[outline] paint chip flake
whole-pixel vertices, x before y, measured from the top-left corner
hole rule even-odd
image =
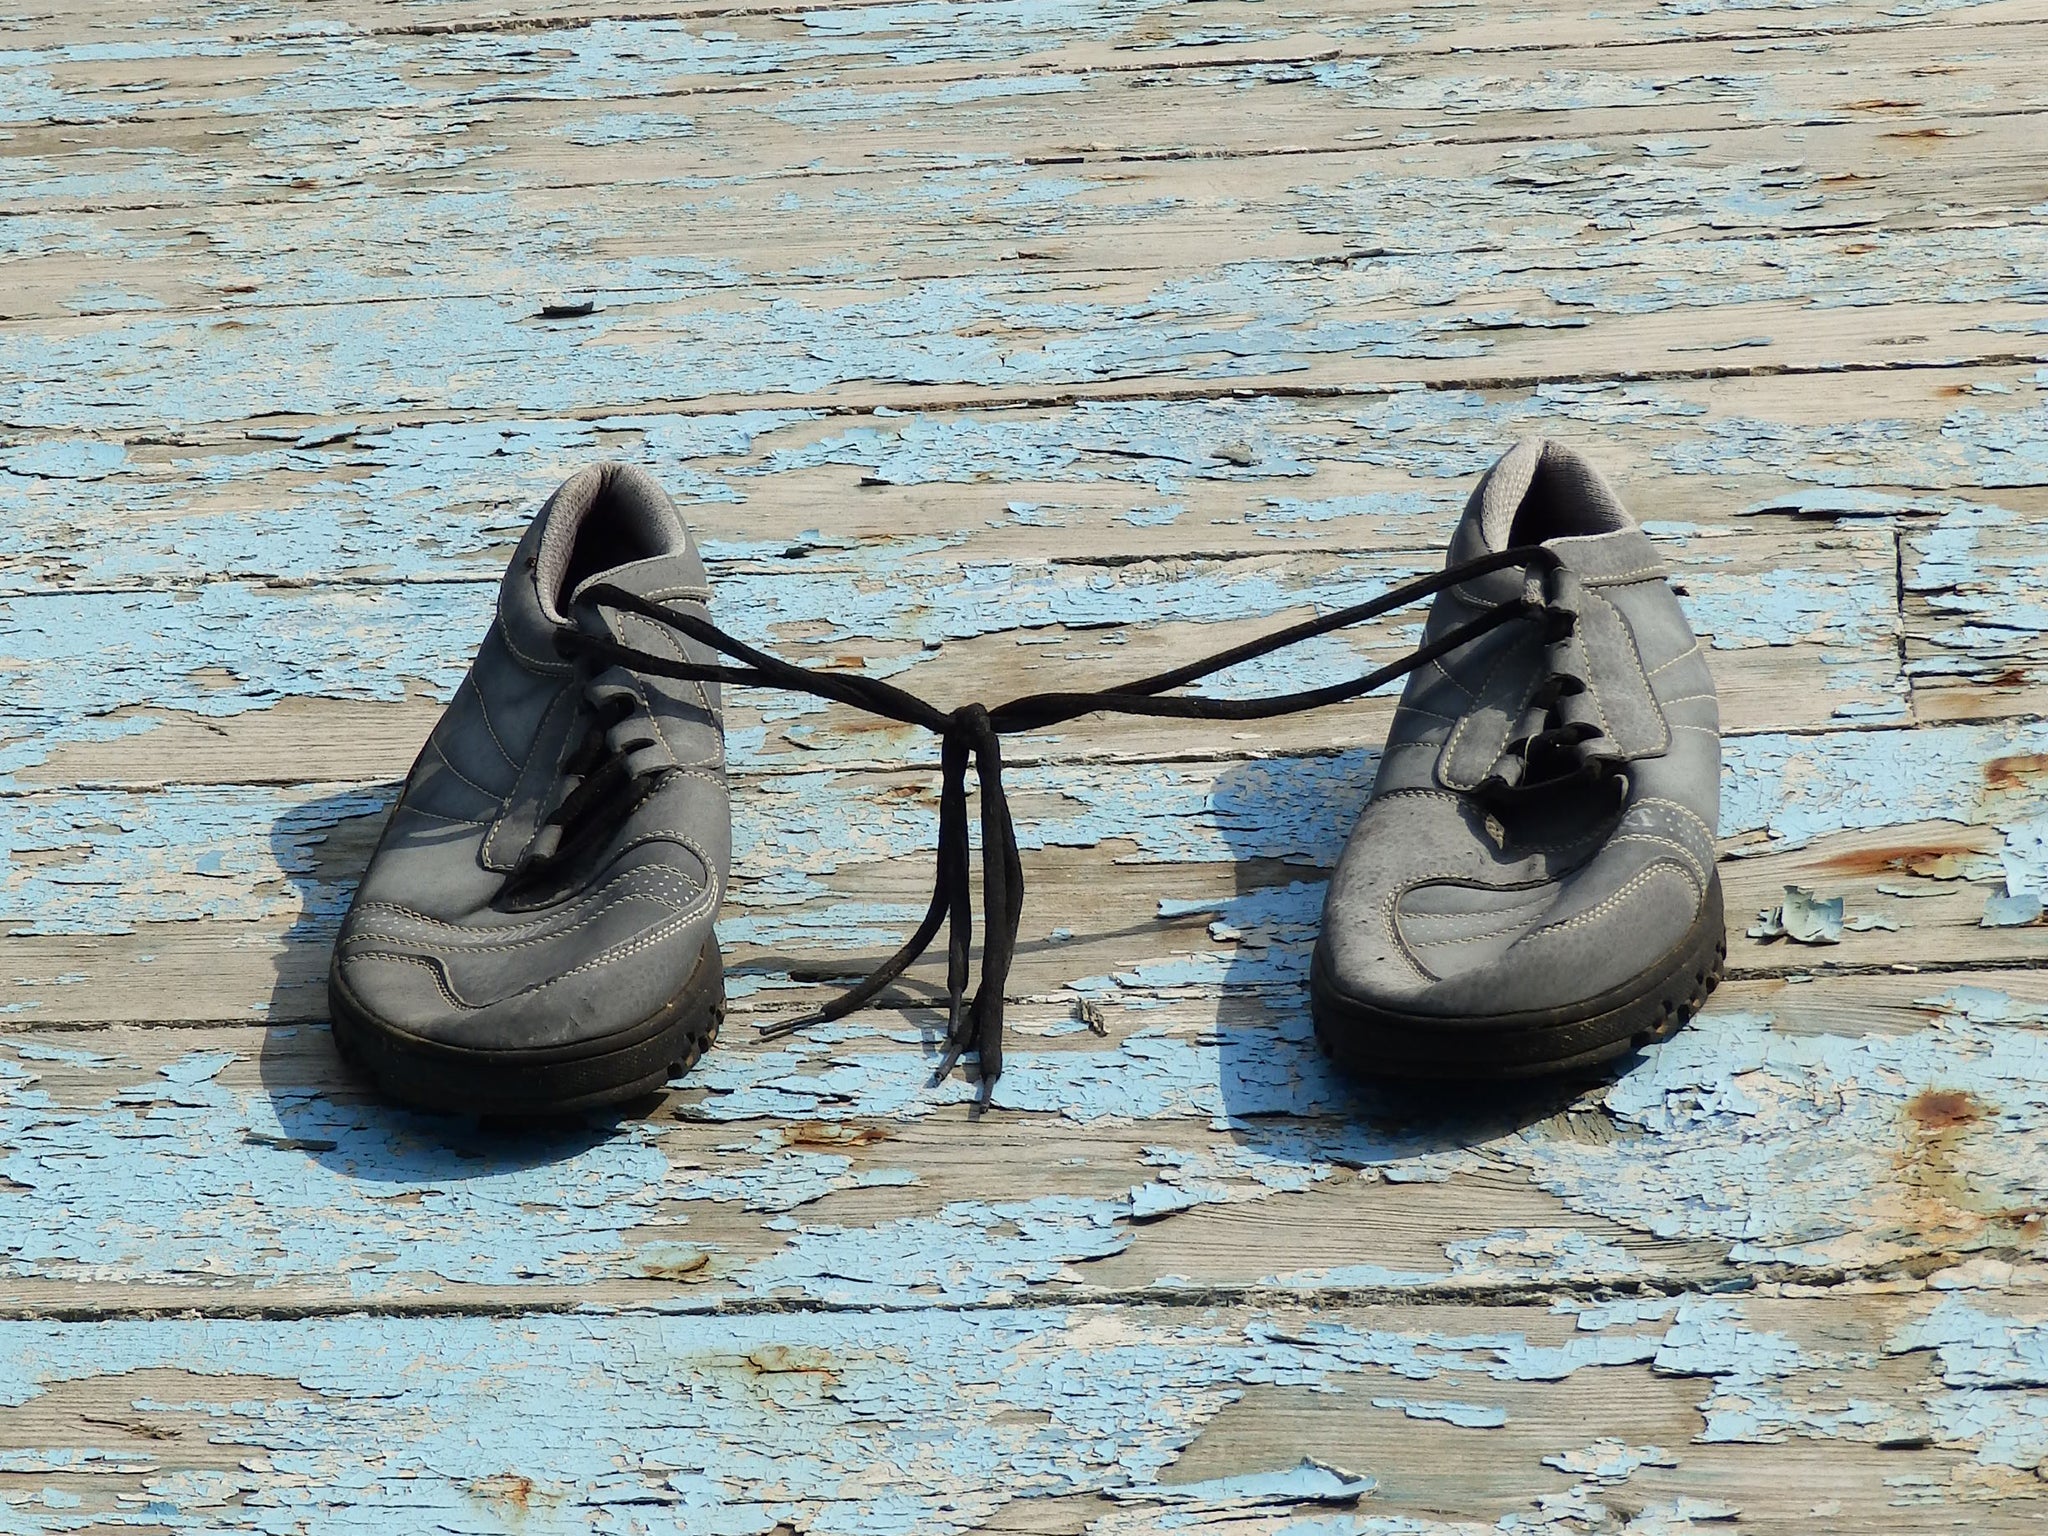
[[[1782,937],[1804,945],[1830,945],[1840,943],[1844,927],[1845,897],[1822,898],[1802,886],[1787,884],[1784,899],[1778,907],[1760,910],[1756,924],[1747,931],[1749,937],[1766,943]]]
[[[1353,1505],[1378,1485],[1373,1478],[1355,1474],[1305,1456],[1296,1466],[1281,1472],[1245,1473],[1179,1485],[1146,1485],[1105,1490],[1109,1497],[1123,1502],[1154,1501],[1216,1509],[1251,1506],[1312,1504],[1341,1507]]]

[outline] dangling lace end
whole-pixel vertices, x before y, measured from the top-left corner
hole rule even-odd
[[[853,1007],[841,1006],[855,994],[849,993],[831,1003],[812,1012],[795,1017],[769,1021],[756,1025],[757,1037],[765,1039],[778,1038],[819,1025],[836,1021],[856,1010],[857,1004]]]
[[[977,1007],[975,1030],[975,1051],[982,1088],[982,1097],[986,1101],[994,1084],[1002,1075],[1005,1069],[1003,1014],[1002,1000],[999,993],[985,1015]]]
[[[875,1000],[909,963],[900,953],[898,958],[828,1004],[810,1013],[793,1018],[775,1020],[756,1025],[758,1038],[777,1038],[821,1024],[835,1022],[863,1009]]]
[[[963,1067],[967,1060],[968,1052],[962,1044],[950,1045],[928,1080],[927,1087],[932,1090],[943,1086],[956,1069]],[[991,1073],[982,1065],[980,1055],[976,1052],[976,1071],[971,1081],[976,1089],[975,1104],[985,1107],[991,1103],[994,1084],[1000,1072]]]
[[[974,1043],[963,1026],[964,1018],[956,1008],[953,1020],[947,1031],[941,1056],[932,1073],[929,1086],[936,1087],[945,1082],[960,1064]]]
[[[932,1078],[936,1081],[943,1081],[965,1054],[971,1042],[967,1033],[967,1005],[960,993],[951,993],[946,1010],[946,1052]]]
[[[984,1003],[984,993],[978,992],[964,1013],[957,1008],[950,1022],[942,1055],[932,1075],[931,1086],[935,1087],[944,1082],[972,1050],[976,1058],[982,1098],[986,1102],[990,1088],[1002,1070],[1002,1011],[999,999],[992,1007]]]

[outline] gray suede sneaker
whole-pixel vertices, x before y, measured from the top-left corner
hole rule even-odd
[[[578,472],[551,497],[522,539],[499,591],[496,616],[463,683],[414,764],[340,931],[329,979],[336,1042],[393,1097],[422,1107],[513,1115],[560,1113],[648,1094],[691,1066],[714,1037],[724,1013],[722,966],[713,928],[728,872],[730,820],[717,685],[666,679],[592,657],[590,640],[638,646],[680,661],[715,660],[694,643],[586,594],[598,585],[701,615],[709,596],[706,574],[679,512],[654,479],[631,467],[609,463]]]
[[[1424,644],[1519,601],[1525,612],[1410,675],[1367,806],[1331,878],[1310,982],[1315,1026],[1325,1049],[1341,1067],[1374,1075],[1479,1078],[1530,1075],[1593,1064],[1677,1031],[1717,983],[1726,947],[1715,851],[1720,764],[1718,707],[1709,669],[1652,545],[1592,466],[1561,444],[1532,439],[1518,444],[1481,480],[1450,543],[1449,566],[1524,547],[1532,558],[1443,589],[1432,606]]]

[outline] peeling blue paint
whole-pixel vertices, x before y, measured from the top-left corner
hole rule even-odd
[[[1352,1505],[1377,1486],[1372,1478],[1353,1475],[1305,1457],[1292,1468],[1276,1473],[1251,1473],[1187,1483],[1109,1490],[1112,1498],[1153,1501],[1180,1507],[1194,1505],[1209,1509],[1241,1509],[1263,1505]]]
[[[575,466],[606,453],[635,452],[655,460],[670,491],[686,505],[742,499],[715,467],[748,454],[755,439],[809,418],[786,412],[694,417],[656,414],[596,422],[500,419],[359,429],[314,446],[261,444],[229,452],[173,449],[144,457],[101,439],[53,436],[0,449],[0,585],[31,594],[74,579],[94,585],[256,579],[300,583],[350,576],[393,580],[498,579],[505,554],[545,495]],[[48,532],[52,497],[64,501],[64,535],[54,542]]]
[[[6,866],[0,912],[48,931],[123,932],[139,918],[298,916],[304,903],[285,877],[311,869],[311,849],[335,822],[384,809],[388,789],[346,789],[321,803],[315,789],[196,788],[146,792],[53,793],[0,798],[0,846],[40,856]],[[1829,835],[1940,820],[2003,828],[2002,850],[1969,873],[2004,882],[2014,894],[2048,889],[2048,781],[1997,767],[2048,753],[2048,727],[2018,723],[1729,738],[1724,744],[1722,835],[1767,834],[1770,849],[1801,848]],[[1375,754],[1356,749],[1327,757],[1258,759],[1226,765],[1025,766],[1009,774],[1023,848],[1098,847],[1120,861],[1219,864],[1264,857],[1327,869],[1341,848],[1370,784]],[[826,770],[743,780],[735,801],[736,932],[762,942],[844,946],[893,931],[912,910],[899,904],[816,905],[826,877],[860,864],[925,856],[937,832],[930,791],[908,800],[890,780]],[[1307,880],[1218,901],[1216,937],[1230,948],[1203,946],[1145,962],[1116,977],[1073,977],[1076,989],[1214,984],[1225,971],[1249,984],[1293,985],[1317,922],[1318,886]],[[340,882],[310,898],[318,918],[347,897]]]
[[[1349,1505],[1370,1488],[1371,1476],[1316,1466],[1171,1486],[1158,1479],[1196,1435],[1247,1388],[1269,1385],[1330,1389],[1397,1376],[1419,1381],[1514,1380],[1525,1336],[1361,1329],[1333,1319],[1291,1324],[1264,1317],[1176,1319],[1087,1309],[962,1313],[941,1311],[738,1317],[572,1316],[312,1319],[298,1322],[166,1320],[92,1324],[0,1322],[0,1401],[23,1405],[68,1384],[140,1371],[183,1372],[198,1380],[185,1402],[137,1398],[125,1415],[204,1414],[210,1439],[243,1453],[227,1466],[165,1475],[152,1458],[63,1445],[7,1453],[8,1471],[92,1469],[133,1479],[152,1501],[150,1523],[173,1530],[373,1530],[430,1518],[462,1528],[567,1530],[759,1533],[781,1520],[829,1536],[898,1536],[969,1529],[1017,1499],[1112,1492],[1120,1503],[1154,1505],[1146,1520],[1170,1520],[1172,1510]],[[7,1505],[9,1530],[72,1530],[95,1518]],[[1433,1528],[1375,1517],[1342,1530],[1388,1536]]]
[[[172,115],[247,131],[226,176],[197,154],[16,156],[11,257],[79,265],[65,324],[14,331],[0,448],[0,775],[181,712],[221,720],[296,698],[385,702],[454,685],[511,535],[567,465],[612,450],[650,459],[705,525],[725,618],[750,639],[858,652],[874,674],[915,673],[935,646],[1002,635],[1063,645],[1089,627],[1216,622],[1356,599],[1429,564],[1469,476],[1527,428],[1619,434],[1674,477],[1709,477],[1753,510],[1853,523],[1873,554],[1731,575],[1711,528],[1655,519],[1716,656],[1773,645],[1821,653],[1825,708],[1859,724],[1910,718],[1898,652],[1918,681],[2038,682],[2048,609],[2027,517],[2048,465],[2041,403],[1983,377],[1943,420],[1774,421],[1714,412],[1687,388],[1588,384],[1324,401],[1154,401],[818,423],[806,412],[580,417],[682,399],[961,384],[1053,392],[1140,379],[1324,378],[1333,359],[1540,358],[1526,332],[1767,306],[2037,304],[2042,242],[2032,225],[1884,220],[1892,204],[1711,137],[1499,144],[1470,175],[1424,175],[1390,153],[1338,185],[1274,183],[1264,211],[1311,256],[1371,238],[1379,254],[1130,272],[1104,297],[1055,267],[975,272],[962,243],[1178,239],[1191,213],[1170,188],[1132,198],[1130,164],[1033,167],[956,154],[890,172],[888,259],[671,252],[760,208],[795,225],[852,213],[884,181],[808,173],[748,187],[706,148],[766,115],[816,138],[819,170],[863,120],[997,132],[1097,88],[1071,72],[992,78],[989,67],[1077,42],[1118,56],[1280,36],[1299,20],[1071,0],[960,5],[913,0],[722,29],[655,20],[409,39],[252,7],[209,21],[277,33],[230,44],[156,26],[116,44],[0,52],[0,122],[150,125]],[[925,1087],[926,1030],[849,1027],[775,1049],[726,1048],[697,1073],[674,1121],[509,1139],[249,1077],[241,1051],[197,1048],[158,1065],[29,1037],[0,1052],[0,1263],[19,1280],[402,1300],[463,1289],[635,1283],[683,1315],[0,1323],[0,1398],[13,1403],[142,1370],[189,1373],[222,1401],[133,1400],[137,1421],[202,1418],[217,1466],[67,1443],[62,1420],[1,1458],[0,1529],[454,1530],[937,1533],[983,1525],[1013,1499],[1120,1495],[1101,1536],[1256,1520],[1324,1536],[1448,1536],[1443,1522],[1346,1512],[1373,1478],[1311,1465],[1163,1486],[1176,1456],[1250,1387],[1341,1390],[1416,1418],[1479,1429],[1506,1422],[1468,1388],[1633,1367],[1698,1378],[1708,1442],[1923,1439],[2020,1471],[2048,1454],[2041,1329],[1985,1287],[1916,1308],[1884,1348],[1928,1360],[1932,1381],[1795,1326],[1795,1306],[1700,1296],[1558,1303],[1537,1329],[1468,1331],[1176,1308],[1006,1310],[1018,1294],[1087,1293],[1090,1262],[1141,1253],[1136,1227],[1210,1209],[1474,1175],[1526,1177],[1587,1225],[1467,1226],[1417,1263],[1270,1274],[1273,1288],[1671,1284],[1682,1262],[1861,1267],[2009,1249],[2042,1181],[2042,1008],[1987,987],[1954,987],[1888,1033],[1792,1033],[1722,1010],[1573,1105],[1620,1134],[1429,1117],[1333,1078],[1297,1002],[1321,887],[1375,763],[1353,750],[1310,760],[1025,768],[1013,774],[1026,843],[1145,863],[1296,865],[1290,884],[1159,905],[1163,927],[1111,973],[1066,979],[1111,1035],[1027,1030],[989,1112],[1149,1126],[1114,1177],[1050,1170],[1019,1198],[934,1199],[893,1155],[790,1144],[762,1119],[911,1121],[956,1115],[971,1086]],[[0,915],[15,933],[97,935],[204,919],[317,946],[349,893],[321,839],[389,804],[386,787],[0,794]],[[1998,828],[2000,846],[1965,869],[2004,916],[2048,893],[2041,729],[2000,725],[1732,739],[1725,829],[1778,850],[1930,818]],[[1797,69],[1480,71],[1434,45],[1427,80],[1390,54],[1458,22],[1423,13],[1327,22],[1376,56],[1184,69],[1185,90],[1304,90],[1330,111],[1433,122],[1453,113],[1694,108],[1750,124],[1807,115]],[[893,938],[915,909],[836,897],[868,863],[923,854],[933,816],[899,779],[826,771],[743,778],[731,943],[833,955]],[[770,538],[750,504],[774,476],[857,470],[886,486],[987,485],[911,536]],[[537,185],[492,118],[539,100],[547,151],[664,143],[686,156],[590,249],[587,195]],[[1674,1532],[1736,1514],[1707,1500],[1596,1502],[1666,1452],[1604,1441],[1544,1458],[1578,1483],[1493,1527]],[[1180,564],[1035,567],[966,548],[1012,485],[1011,523],[1074,527],[1128,492],[1122,538]],[[255,189],[275,216],[225,213],[206,253],[75,211],[123,197],[188,202],[199,171],[228,208]],[[1337,641],[1230,680],[1245,689],[1330,681],[1378,650]],[[734,732],[739,751],[822,746],[799,704],[767,703]],[[128,273],[151,265],[200,286],[228,270],[261,286],[197,313]],[[295,407],[313,414],[222,442],[113,440]],[[1769,338],[1724,331],[1673,348],[1760,362]],[[597,294],[587,320],[534,323],[538,290]],[[1212,1017],[1225,989],[1271,1005],[1256,1026]],[[1886,532],[1918,606],[1902,637]],[[1287,561],[1302,537],[1378,553]],[[1675,0],[1663,28],[1744,4]],[[793,1305],[789,1316],[712,1316],[731,1301]],[[446,407],[478,420],[384,426]],[[1999,348],[2033,322],[1989,318]],[[757,967],[735,994],[787,984]]]
[[[1916,677],[2013,680],[2037,678],[2048,661],[2040,636],[2048,626],[2048,580],[2038,555],[2038,531],[2031,519],[2000,507],[1964,506],[1948,511],[1931,528],[1916,529],[1906,537],[1906,586],[1948,623],[1927,629],[1925,637],[1938,650],[1908,663]]]
[[[1374,1408],[1398,1410],[1411,1419],[1446,1423],[1458,1428],[1475,1429],[1499,1428],[1507,1423],[1506,1409],[1494,1405],[1478,1405],[1456,1402],[1424,1401],[1375,1397],[1372,1401]]]
[[[340,820],[385,813],[392,797],[385,789],[344,789],[321,796],[316,788],[294,792],[242,789],[219,791],[166,790],[154,793],[80,792],[44,797],[0,797],[0,919],[11,933],[127,933],[139,923],[288,916],[307,920],[310,934],[338,920],[353,890],[353,874],[317,879],[318,848]]]

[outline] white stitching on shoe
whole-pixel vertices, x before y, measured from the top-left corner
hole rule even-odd
[[[1454,725],[1464,718],[1463,716],[1448,716],[1405,701],[1399,706],[1403,713],[1419,715]]]
[[[1603,597],[1599,599],[1613,614],[1634,662],[1638,675],[1644,677],[1644,686],[1651,710],[1660,725],[1664,727],[1662,740],[1657,744],[1656,755],[1668,750],[1671,744],[1669,723],[1664,714],[1662,703],[1657,697],[1653,686],[1648,682],[1643,659],[1633,628],[1624,612],[1609,599]]]
[[[1683,857],[1688,868],[1703,891],[1708,879],[1707,871],[1701,866],[1696,854],[1678,841],[1652,832],[1639,831],[1620,834],[1611,839],[1607,846],[1628,842],[1645,842],[1659,845],[1673,849]]]
[[[1620,746],[1604,707],[1599,684],[1596,677],[1591,650],[1582,635],[1579,642],[1586,659],[1586,675],[1583,680],[1585,692],[1590,696],[1598,717],[1602,736]],[[1589,592],[1589,601],[1599,601],[1613,614],[1633,647],[1633,642],[1625,620],[1614,606],[1603,598],[1597,598]],[[1639,653],[1636,661],[1639,671],[1641,666]]]
[[[404,814],[418,816],[432,821],[449,824],[488,827],[492,825],[494,821],[478,818],[469,818],[453,816],[427,811],[415,805],[401,805],[395,809]]]
[[[1498,917],[1507,913],[1553,905],[1560,889],[1556,881],[1549,881],[1536,888],[1538,895],[1517,900],[1487,911],[1471,912],[1428,912],[1406,911],[1399,914],[1403,923],[1416,923],[1452,921],[1474,918]],[[1464,886],[1465,889],[1488,889],[1500,894],[1511,894],[1499,888]],[[1410,887],[1408,893],[1412,894],[1419,887]]]
[[[642,615],[629,612],[619,614],[621,619],[634,621],[644,633],[660,643],[660,654],[673,655],[676,659],[686,662],[690,660],[687,648],[680,637]],[[716,716],[701,680],[690,680],[689,685],[698,703],[708,715]],[[656,728],[673,760],[674,750],[659,719],[650,708],[649,713],[655,720]]]
[[[514,657],[526,666],[547,676],[558,677],[573,674],[573,666],[568,662],[557,660],[552,662],[531,656],[522,650],[512,638],[510,626],[505,623],[501,613],[495,626],[501,642]]]
[[[647,830],[622,846],[614,857],[621,857],[651,842],[662,841],[674,842],[696,855],[711,877],[711,885],[715,886],[718,882],[714,864],[707,852],[688,834],[678,830],[657,828]]]
[[[516,798],[528,772],[534,768],[537,758],[531,754],[514,784],[501,801],[501,810],[480,851],[482,860],[487,868],[499,869],[501,856],[498,847],[500,836],[505,830]],[[569,689],[559,689],[550,701],[536,729],[535,739],[536,745],[546,737],[555,713],[569,696]],[[558,777],[572,745],[566,731],[556,750],[548,780],[537,786],[537,792]],[[534,833],[530,831],[526,834],[530,840]],[[535,816],[536,824],[540,813],[536,810]]]
[[[1697,812],[1682,803],[1660,797],[1646,797],[1636,802],[1630,809],[1652,806],[1660,806],[1677,812],[1698,827],[1710,847],[1715,846],[1717,842],[1716,833]]]
[[[1695,637],[1690,646],[1654,669],[1646,673],[1646,677],[1653,678],[1681,662],[1701,654],[1700,641]]]
[[[1392,952],[1400,957],[1425,984],[1433,984],[1439,979],[1426,970],[1412,952],[1395,919],[1395,906],[1407,888],[1398,887],[1391,891],[1381,904],[1381,917]],[[1427,876],[1424,881],[1417,883],[1427,883]]]
[[[1524,920],[1509,921],[1508,926],[1479,933],[1440,938],[1415,937],[1406,939],[1412,948],[1419,950],[1425,948],[1454,948],[1466,944],[1479,943],[1513,933],[1530,931],[1531,922]],[[1540,905],[1529,909],[1532,915],[1541,911]]]
[[[1467,782],[1451,777],[1450,766],[1456,754],[1459,741],[1477,712],[1476,708],[1460,717],[1444,746],[1441,755],[1443,767],[1439,775],[1441,782],[1450,787],[1469,790],[1475,787],[1484,777]],[[1475,706],[1479,705],[1503,667],[1519,656],[1517,648],[1505,645],[1480,685],[1478,694],[1472,695]],[[1538,679],[1532,678],[1515,710],[1503,723],[1501,745],[1490,754],[1487,769],[1491,769],[1493,760],[1497,759],[1511,737],[1520,714],[1525,710],[1528,698]]]
[[[1441,979],[1425,969],[1411,950],[1397,924],[1395,910],[1398,901],[1410,891],[1434,882],[1465,879],[1465,872],[1460,869],[1439,869],[1415,876],[1405,884],[1394,887],[1380,903],[1381,922],[1391,948],[1425,984],[1433,985]],[[1392,792],[1411,794],[1423,794],[1446,799],[1462,804],[1463,798],[1447,791],[1419,789]]]
[[[1425,796],[1447,801],[1462,807],[1470,803],[1468,797],[1449,790],[1422,786],[1405,786],[1373,797],[1368,803],[1367,809],[1400,796]],[[1451,871],[1444,875],[1426,878],[1450,878],[1459,872]],[[1427,746],[1429,743],[1405,743],[1403,747]]]
[[[708,900],[700,906],[680,915],[669,923],[650,931],[629,944],[601,954],[561,974],[545,985],[618,961],[667,940],[684,928],[702,912],[710,911],[713,904]]]
[[[1642,566],[1627,571],[1596,576],[1580,576],[1582,585],[1588,587],[1599,587],[1631,584],[1655,577],[1668,579],[1668,568],[1662,563]]]
[[[1367,809],[1403,796],[1423,796],[1451,802],[1461,808],[1474,804],[1469,797],[1447,790],[1418,786],[1395,789],[1373,796],[1368,804]],[[1596,829],[1564,841],[1545,843],[1516,843],[1502,851],[1518,856],[1558,852],[1600,840],[1601,835]],[[1468,879],[1467,872],[1453,869],[1423,879]],[[1637,804],[1671,803],[1646,799]],[[1410,743],[1406,746],[1426,746],[1428,743]]]
[[[1559,932],[1598,920],[1623,902],[1639,888],[1660,872],[1668,869],[1678,873],[1697,894],[1703,894],[1688,869],[1672,862],[1660,860],[1639,873],[1598,905],[1571,918],[1531,930],[1528,936],[1532,939]]]
[[[492,742],[506,762],[515,772],[515,783],[520,762],[511,755],[497,732],[488,712],[487,705],[481,688],[472,686],[477,703],[478,713]]]
[[[521,922],[500,925],[489,931],[499,934],[518,934],[547,927],[551,923],[576,915],[583,906],[608,899],[628,881],[638,882],[624,893],[629,896],[636,893],[644,871],[651,870],[648,865],[621,874],[559,907]],[[361,902],[354,910],[359,914],[386,913],[453,934],[478,931],[463,924],[440,919],[401,904],[385,901]],[[717,883],[711,860],[702,848],[679,833],[657,837],[643,837],[620,851],[619,857],[649,841],[664,840],[677,842],[696,855],[712,878],[709,884],[691,889],[708,890]],[[655,865],[651,872],[658,894],[664,883],[686,882],[681,872]]]
[[[461,943],[453,947],[458,955],[507,953],[556,942],[600,922],[612,913],[621,902],[643,898],[677,915],[696,909],[707,892],[685,886],[679,893],[695,897],[700,901],[678,902],[667,891],[639,890],[627,893],[616,901],[568,926],[522,938],[490,943]],[[404,942],[401,936],[387,934],[377,936],[384,943]]]
[[[1511,933],[1531,931],[1527,924],[1515,923],[1507,927],[1488,931],[1484,933],[1441,939],[1425,939],[1417,938],[1409,941],[1414,948],[1449,947],[1481,942]]]
[[[1430,666],[1468,698],[1476,704],[1478,700],[1477,695],[1448,671],[1442,664],[1442,659],[1438,658],[1431,661]]]
[[[440,743],[437,732],[430,736],[427,744],[444,767],[461,782],[471,788],[502,809],[504,801],[502,795],[489,789],[473,780],[454,765]]]
[[[401,953],[378,951],[357,951],[348,956],[352,960],[380,960],[417,966],[427,969],[441,995],[451,1006],[464,1011],[477,1011],[480,1005],[471,1004],[456,996],[449,987],[440,967],[435,961],[424,957]]]

